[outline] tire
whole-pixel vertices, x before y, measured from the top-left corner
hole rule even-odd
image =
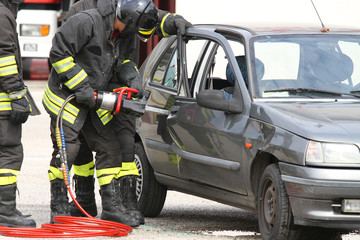
[[[292,211],[285,188],[285,186],[281,179],[280,171],[277,164],[270,164],[264,171],[261,177],[258,187],[257,209],[259,228],[263,240],[281,240],[290,239],[292,240],[299,239],[299,228],[294,228],[293,221]]]
[[[137,183],[136,192],[138,199],[138,203],[139,209],[145,217],[155,217],[159,215],[164,205],[166,197],[167,191],[166,187],[158,183],[154,175],[154,172],[149,162],[147,157],[143,146],[141,142],[137,142],[135,145],[135,162],[139,171],[139,177]]]

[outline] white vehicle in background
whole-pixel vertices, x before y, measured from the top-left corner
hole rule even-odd
[[[69,7],[75,0],[24,0],[24,2],[19,5],[19,9],[17,17],[17,26],[18,30],[20,47],[23,60],[24,74],[24,78],[47,78],[49,71],[48,62],[49,54],[52,44],[52,38],[60,25],[62,18]]]

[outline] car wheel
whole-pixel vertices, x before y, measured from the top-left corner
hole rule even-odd
[[[294,229],[291,208],[285,188],[284,184],[281,179],[280,170],[276,164],[271,164],[266,168],[261,177],[258,187],[258,192],[257,207],[259,228],[263,240],[278,239],[297,239],[299,233],[298,229]]]
[[[141,142],[137,142],[135,145],[135,162],[139,171],[139,176],[136,189],[137,193],[139,210],[142,212],[145,217],[156,217],[161,211],[164,205],[166,197],[167,192],[167,188],[163,185],[159,184],[155,178],[153,169],[149,163],[143,146]]]

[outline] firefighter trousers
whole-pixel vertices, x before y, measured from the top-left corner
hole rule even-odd
[[[120,112],[119,114],[114,116],[114,117],[109,124],[116,136],[117,141],[120,147],[119,151],[122,155],[122,166],[120,174],[118,177],[129,175],[139,175],[136,165],[134,162],[135,146],[135,129],[136,117]],[[79,137],[80,143],[80,148],[76,157],[73,167],[74,174],[84,177],[94,176],[94,169],[93,156],[90,148],[89,148],[84,136],[80,133]]]
[[[17,176],[19,173],[22,165],[23,159],[23,147],[21,142],[22,130],[22,124],[15,124],[10,121],[7,116],[2,116],[3,119],[0,118],[0,185],[10,185],[17,182]]]
[[[113,178],[118,178],[122,164],[122,159],[120,147],[115,135],[115,133],[112,128],[108,127],[104,128],[102,132],[98,132],[94,126],[91,118],[91,114],[89,113],[81,130],[78,132],[69,127],[64,125],[63,128],[65,136],[68,166],[70,170],[73,164],[78,164],[75,159],[79,153],[81,144],[79,137],[80,131],[83,136],[90,150],[95,152],[95,163],[99,184],[101,185],[110,183]],[[56,157],[58,154],[58,149],[55,136],[56,119],[51,118],[51,137],[53,144],[54,151],[53,152],[50,164],[49,177],[50,181],[57,178],[63,179],[62,174],[59,168],[61,166],[60,159]]]

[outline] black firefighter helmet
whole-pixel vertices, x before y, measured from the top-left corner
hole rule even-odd
[[[123,23],[127,25],[125,29],[127,33],[128,32],[132,32],[136,33],[141,40],[146,42],[153,34],[158,23],[158,10],[154,3],[150,0],[119,0],[117,5],[116,14],[118,20]]]

